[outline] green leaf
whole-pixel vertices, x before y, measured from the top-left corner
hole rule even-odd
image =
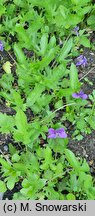
[[[24,48],[31,49],[32,40],[31,39],[30,35],[27,30],[23,28],[20,24],[16,24],[15,27],[15,31],[17,32],[18,38],[23,49]]]
[[[79,135],[76,136],[76,139],[79,141],[83,139],[83,136],[79,134]]]
[[[94,89],[92,93],[94,98],[95,100],[95,91]]]
[[[20,160],[20,156],[16,153],[12,156],[12,161],[14,162],[18,162]]]
[[[81,171],[79,175],[79,180],[81,184],[82,184],[84,189],[86,190],[84,191],[87,191],[88,194],[88,189],[92,190],[91,189],[92,185],[93,187],[92,176]]]
[[[7,186],[9,190],[12,190],[14,188],[16,181],[16,177],[12,176],[10,176],[9,178],[8,176]]]
[[[71,0],[72,3],[77,5],[78,4],[78,0]]]
[[[74,91],[78,90],[79,85],[78,76],[78,72],[76,67],[74,63],[71,64],[70,73],[70,86]]]
[[[6,9],[6,7],[2,5],[0,5],[0,17],[5,13]]]
[[[41,190],[41,188],[42,190],[46,182],[46,180],[44,179],[39,179],[39,176],[35,174],[31,174],[33,175],[30,175],[29,179],[22,180],[24,181],[22,183],[23,187],[20,192],[24,195],[26,196],[27,194],[27,197],[33,199],[33,200],[37,198],[37,192]]]
[[[55,108],[57,109],[63,106],[63,101],[61,100],[57,101],[55,104]]]
[[[11,155],[15,154],[17,151],[17,149],[11,144],[9,144],[9,151]]]
[[[42,91],[43,92],[45,88],[42,84],[37,84],[39,85],[36,84],[34,89],[32,91],[27,98],[27,106],[32,108],[32,106],[41,96]]]
[[[63,46],[62,51],[61,49],[60,54],[59,61],[64,61],[64,60],[68,55],[68,54],[73,46],[73,40],[71,37],[68,41],[67,40]]]
[[[83,0],[85,1],[81,0],[80,1],[78,0],[71,0],[72,3],[78,5],[82,6],[87,5],[87,3],[91,2],[91,0]]]
[[[60,175],[61,178],[61,175],[63,175],[63,166],[62,163],[58,163],[56,167],[56,170],[55,170],[55,175]],[[62,174],[60,175],[60,174]]]
[[[56,140],[49,140],[49,144],[51,148],[52,148],[54,152],[62,154],[64,153],[64,149],[65,149],[68,143],[68,139],[66,138],[64,139],[56,138]]]
[[[89,172],[90,170],[90,168],[88,164],[84,158],[84,160],[82,166],[81,165],[81,170],[85,172]]]
[[[16,115],[15,118],[15,124],[17,128],[16,130],[14,127],[14,139],[17,141],[19,141],[25,144],[29,144],[31,141],[30,136],[31,138],[31,134],[29,130],[29,126],[27,122],[27,118],[25,114],[22,110],[18,110]]]
[[[68,12],[67,8],[62,5],[60,5],[59,8],[59,10],[64,19],[66,19]]]
[[[89,18],[87,20],[87,24],[90,25],[94,25],[95,23],[95,15],[93,15],[89,16]]]
[[[45,160],[44,160],[42,165],[40,167],[41,169],[46,170],[47,170],[49,166],[52,162],[52,152],[50,148],[48,146],[44,151],[44,156]]]
[[[18,171],[22,171],[24,174],[27,170],[27,169],[25,165],[26,164],[18,163],[14,163],[13,166],[13,168],[17,170]]]
[[[84,119],[80,118],[78,122],[77,123],[77,128],[81,130],[84,130],[82,129],[86,128],[86,123]]]
[[[11,164],[3,159],[4,158],[0,158],[0,163],[3,165],[1,166],[8,170],[10,170],[11,166]]]
[[[67,29],[71,26],[73,25],[74,28],[78,23],[82,22],[81,21],[81,15],[80,17],[78,13],[76,14],[72,13],[74,14],[69,13],[71,14],[68,14],[68,21],[65,26],[66,29],[67,27]]]
[[[41,97],[39,97],[35,103],[35,104],[32,105],[32,111],[33,111],[35,115],[36,112],[36,114],[40,112],[42,112],[40,111],[46,109],[44,108],[48,109],[48,105],[52,99],[53,95],[43,94],[42,93]]]
[[[70,187],[71,191],[77,192],[78,190],[78,188],[79,184],[78,186],[77,174],[76,174],[72,172],[70,175]]]
[[[23,103],[23,99],[21,97],[20,93],[12,89],[11,91],[12,103],[15,104],[16,108],[14,109],[18,109],[17,108],[25,110],[26,109],[26,105],[24,104]]]
[[[90,117],[88,122],[93,130],[95,130],[95,116],[92,116]]]
[[[84,46],[85,47],[91,48],[90,47],[90,40],[85,36],[81,36],[80,39],[80,44]]]
[[[0,132],[3,133],[8,133],[12,131],[13,130],[14,122],[14,118],[11,116],[5,115],[7,114],[0,113]]]
[[[14,0],[14,2],[16,5],[21,7],[22,5],[22,0]]]
[[[44,82],[45,86],[51,89],[55,89],[54,90],[56,89],[59,82],[61,78],[65,75],[65,71],[66,69],[64,65],[62,64],[59,65],[59,66],[55,68],[51,71],[50,70],[50,74],[46,75],[48,76],[44,78]]]
[[[6,61],[3,65],[2,67],[4,71],[8,74],[11,74],[11,68],[12,64],[8,61]]]
[[[24,132],[23,131],[27,130],[27,126],[28,126],[27,122],[27,118],[25,114],[22,110],[19,109],[16,114],[15,119],[15,124],[20,132]]]
[[[37,69],[41,70],[49,65],[50,63],[54,58],[57,51],[56,46],[55,48],[51,48],[47,53],[47,55],[45,55],[42,59],[42,60],[35,64],[37,64]]]
[[[74,194],[70,193],[66,196],[67,200],[76,200],[76,198]]]
[[[47,184],[49,185],[45,188],[47,197],[48,197],[48,200],[59,200],[59,196],[60,196],[58,192],[54,190],[53,186],[55,186],[50,183]]]
[[[73,152],[68,149],[63,150],[65,151],[65,154],[66,158],[70,164],[75,170],[79,172],[80,170],[80,165],[78,161]]]
[[[62,97],[65,96],[63,97],[67,97],[71,95],[72,95],[73,92],[71,88],[68,88],[64,89],[60,89],[58,93],[58,96]]]
[[[92,176],[90,175],[86,175],[86,178],[84,182],[84,186],[86,189],[90,189],[92,186],[93,185],[92,180]]]
[[[6,191],[7,189],[5,184],[4,181],[0,180],[0,193],[2,193]]]
[[[48,169],[44,171],[44,178],[47,179],[51,179],[53,176],[53,171],[52,171],[49,169]]]
[[[43,57],[45,55],[48,43],[48,39],[47,34],[43,34],[41,38],[40,45],[40,52]]]
[[[92,9],[92,5],[90,6],[85,6],[85,7],[80,9],[79,16],[85,15],[86,13],[90,13],[90,12]]]
[[[49,48],[54,48],[52,47],[56,46],[56,37],[53,35],[50,39],[49,44]]]
[[[25,64],[26,60],[26,58],[21,48],[20,49],[20,44],[19,46],[16,42],[14,45],[14,52],[17,58],[17,61],[22,64]]]

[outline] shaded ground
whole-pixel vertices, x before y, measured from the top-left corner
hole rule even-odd
[[[91,131],[93,132],[89,135],[85,135],[83,140],[79,141],[75,140],[72,141],[71,139],[69,142],[69,147],[75,154],[76,155],[80,157],[86,158],[91,168],[91,174],[92,172],[95,176],[95,131]],[[88,60],[88,64],[87,68],[82,69],[80,72],[79,77],[81,78],[87,74],[87,73],[89,74],[85,77],[88,78],[93,84],[94,85],[87,84],[89,83],[84,82],[83,89],[86,94],[91,94],[93,90],[94,88],[95,90],[95,52],[91,52],[87,49],[85,49],[84,55],[86,56]],[[91,70],[92,68],[92,72]],[[83,81],[82,79],[81,81]],[[91,73],[88,73],[89,72]]]
[[[93,131],[90,135],[86,135],[83,140],[79,141],[75,141],[74,139],[74,141],[70,140],[68,147],[69,145],[69,147],[77,156],[85,158],[88,162],[91,168],[91,172],[94,176],[95,174],[95,131]]]

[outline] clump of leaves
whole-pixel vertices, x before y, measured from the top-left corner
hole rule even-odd
[[[11,144],[10,147],[11,159],[8,161],[0,157],[0,162],[2,165],[1,171],[5,180],[0,182],[3,187],[2,191],[6,191],[7,189],[12,190],[17,182],[21,184],[21,189],[19,193],[15,193],[13,199],[47,199],[51,200],[77,199],[95,199],[95,188],[93,185],[93,181],[91,176],[89,167],[86,161],[82,160],[78,161],[74,154],[69,149],[65,148],[64,153],[60,153],[60,157],[56,157],[56,151],[52,156],[52,151],[49,145],[45,148],[37,148],[35,152],[31,152],[29,151],[21,153],[15,149]],[[59,145],[58,139],[55,145]],[[61,148],[62,150],[62,145]]]

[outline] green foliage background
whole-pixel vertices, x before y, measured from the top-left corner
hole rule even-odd
[[[82,85],[78,77],[78,70],[72,60],[80,54],[79,47],[94,48],[90,42],[89,37],[89,32],[95,28],[94,24],[95,16],[95,6],[91,0],[63,0],[23,0],[25,1],[17,0],[10,1],[6,0],[0,0],[0,38],[4,43],[4,52],[10,55],[13,63],[11,69],[8,63],[2,74],[0,80],[0,90],[1,101],[5,102],[7,106],[14,110],[15,114],[11,115],[0,113],[0,132],[3,134],[10,134],[14,143],[9,143],[9,158],[6,159],[1,155],[0,162],[2,166],[1,170],[2,180],[0,180],[0,189],[4,193],[7,189],[12,190],[17,182],[21,184],[21,190],[13,195],[13,199],[61,199],[95,199],[95,192],[94,181],[90,173],[90,169],[86,161],[81,159],[79,161],[72,152],[67,147],[68,139],[61,139],[51,140],[47,139],[48,128],[52,127],[56,129],[64,126],[66,120],[75,125],[75,129],[73,136],[80,140],[82,137],[81,133],[91,133],[92,129],[95,129],[95,107],[95,89],[89,98],[93,104],[89,107],[88,101],[76,100],[72,98],[72,93],[79,91]],[[79,32],[79,36],[75,35],[74,28],[80,26]],[[57,112],[62,110],[62,117],[57,118]],[[40,142],[42,138],[46,144],[42,147]],[[17,142],[21,149],[19,150],[14,147]],[[28,117],[28,113],[29,109],[32,115]]]

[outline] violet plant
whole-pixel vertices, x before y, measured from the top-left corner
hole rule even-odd
[[[3,136],[10,137],[11,143],[8,143],[8,151],[7,158],[1,150],[0,162],[1,166],[1,173],[0,188],[0,192],[4,192],[9,191],[15,188],[18,183],[20,190],[14,194],[11,199],[22,199],[39,200],[43,199],[56,200],[63,200],[76,199],[80,200],[91,199],[95,199],[95,185],[90,172],[90,167],[84,158],[78,159],[68,146],[70,139],[77,139],[80,141],[80,136],[90,133],[95,127],[95,92],[89,95],[82,91],[83,85],[80,81],[78,76],[79,66],[83,66],[83,68],[87,66],[87,59],[84,55],[80,55],[79,50],[76,54],[77,47],[80,49],[80,45],[90,47],[88,36],[85,32],[86,24],[82,22],[93,10],[93,6],[90,1],[82,1],[75,4],[75,1],[60,1],[55,0],[41,1],[36,0],[31,3],[31,1],[26,1],[1,2],[2,9],[0,14],[2,21],[0,28],[2,39],[0,42],[0,55],[5,58],[1,61],[1,65],[2,69],[0,77],[0,99],[5,108],[5,112],[1,110],[0,115],[0,132]],[[8,69],[7,61],[12,61],[10,73],[7,73]],[[73,134],[71,138],[70,134],[70,128],[66,125],[67,121],[73,129]],[[76,66],[73,59],[78,56]],[[8,60],[4,57],[6,52]],[[89,107],[89,100],[92,101]],[[58,41],[62,41],[61,46]],[[3,53],[3,48],[6,51]],[[90,22],[88,17],[88,24]],[[5,40],[5,46],[3,43]]]

